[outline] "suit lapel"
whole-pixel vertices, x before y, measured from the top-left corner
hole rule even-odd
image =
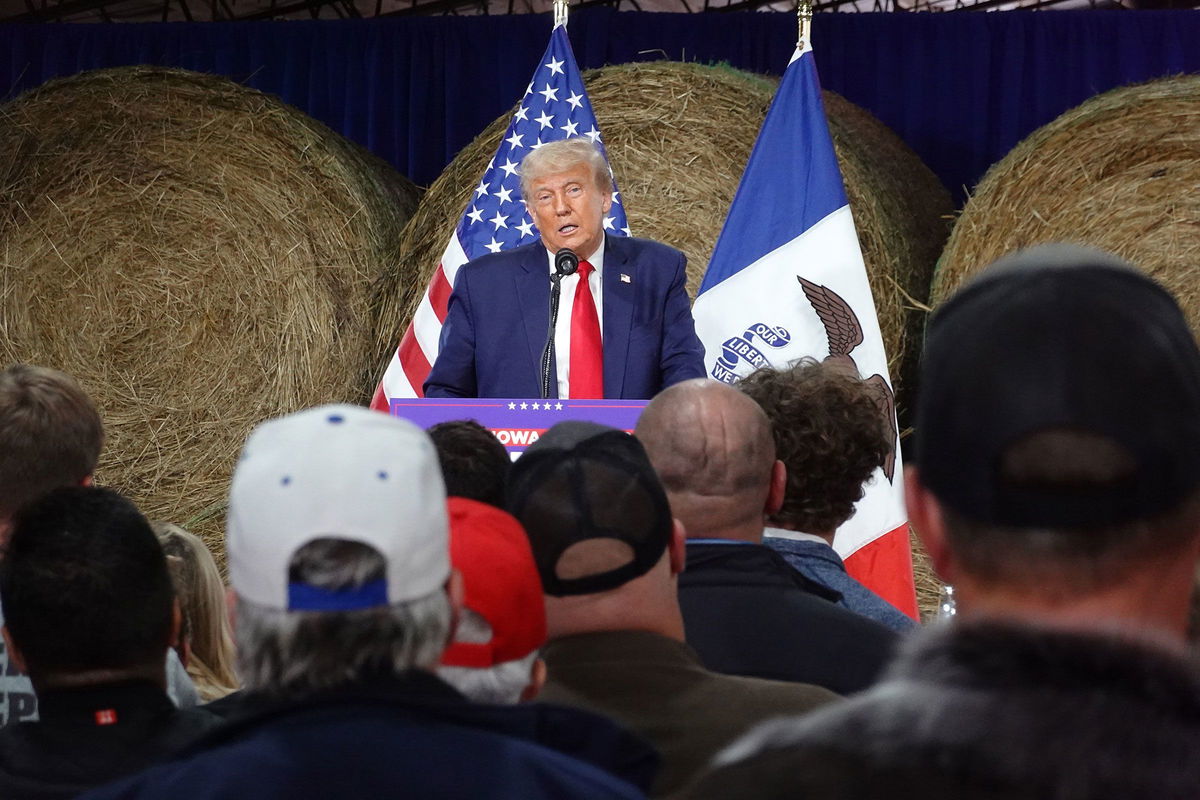
[[[550,294],[548,264],[545,250],[540,241],[529,247],[521,260],[521,269],[513,271],[514,288],[519,304],[526,335],[529,362],[533,365],[535,388],[534,397],[540,396],[541,356],[545,346],[549,321],[549,300]],[[552,373],[551,396],[557,398],[557,382]]]
[[[602,277],[603,305],[603,336],[604,392],[606,398],[621,398],[624,387],[625,372],[634,304],[634,284],[637,278],[624,240],[618,237],[607,236]],[[624,273],[631,280],[625,281],[620,280]]]

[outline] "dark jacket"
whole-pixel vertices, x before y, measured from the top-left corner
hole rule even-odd
[[[990,797],[1067,800],[1190,800],[1200,796],[1200,672],[1189,657],[1152,642],[990,623],[959,623],[918,634],[906,643],[900,656],[879,685],[838,707],[803,718],[766,724],[722,754],[729,763],[694,786],[688,796],[708,800],[740,797],[738,786],[755,785],[755,798],[891,798],[882,782],[904,774],[919,776],[927,790],[920,795],[928,800]],[[811,790],[812,765],[818,762],[841,774],[825,775],[827,785],[843,784],[841,794]]]
[[[818,687],[717,674],[704,669],[693,651],[685,644],[656,634],[638,631],[617,631],[569,636],[550,641],[543,650],[549,676],[540,697],[552,702],[583,708],[610,716],[650,741],[662,754],[663,768],[651,794],[662,795],[677,790],[699,773],[719,750],[759,722],[776,716],[802,713],[837,699],[832,693]]]
[[[596,766],[648,792],[659,771],[661,760],[656,750],[644,739],[624,729],[607,717],[579,709],[539,702],[513,705],[494,705],[469,702],[441,680],[442,686],[429,685],[429,693],[439,698],[439,715],[447,721],[458,719],[465,725],[532,742]],[[269,712],[278,706],[278,701],[240,690],[210,703],[203,707],[232,722]],[[365,690],[368,696],[376,695],[386,698],[404,690],[392,681],[383,681]]]
[[[150,681],[134,681],[111,685],[39,692],[40,720],[10,724],[0,730],[0,798],[7,800],[71,798],[88,789],[140,771],[153,764],[164,761],[205,733],[221,724],[221,718],[199,709],[177,710],[163,689]]]
[[[762,543],[780,554],[789,565],[808,579],[839,594],[839,598],[835,602],[840,606],[853,612],[872,619],[899,633],[908,633],[918,626],[917,622],[849,575],[842,559],[830,545],[823,541],[787,538],[771,535],[774,529],[768,528]],[[788,531],[777,531],[787,535]]]
[[[89,793],[88,798],[157,798],[277,800],[300,798],[411,798],[415,800],[483,797],[494,798],[642,798],[639,790],[593,766],[521,738],[495,732],[497,716],[488,707],[471,704],[449,686],[429,673],[414,671],[398,677],[381,677],[311,696],[301,702],[265,708],[227,724],[178,759],[123,782]]]
[[[816,684],[844,695],[862,690],[873,683],[891,657],[898,638],[894,632],[879,623],[835,605],[837,594],[811,581],[789,566],[780,554],[763,545],[734,542],[688,542],[687,567],[680,577],[679,592],[688,641],[708,668],[725,673]]]
[[[426,397],[488,397],[513,398],[540,397],[540,359],[547,336],[550,294],[549,265],[546,247],[538,240],[528,245],[478,258],[458,269],[440,337],[439,353],[423,386]],[[603,380],[605,398],[649,399],[665,387],[687,379],[704,377],[704,347],[696,336],[686,286],[686,258],[680,251],[655,241],[606,235],[602,274]],[[557,381],[551,380],[551,397],[557,397]]]

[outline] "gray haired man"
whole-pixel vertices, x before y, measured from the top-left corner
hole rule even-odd
[[[239,670],[254,701],[248,714],[214,736],[196,754],[95,795],[101,797],[187,796],[191,798],[360,797],[408,796],[625,798],[641,796],[631,787],[592,766],[506,732],[486,708],[474,706],[431,673],[452,633],[462,590],[448,556],[446,497],[433,445],[424,432],[405,422],[352,406],[325,406],[263,424],[249,437],[231,485],[227,544],[235,607]]]

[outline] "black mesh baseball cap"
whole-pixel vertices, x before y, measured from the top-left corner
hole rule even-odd
[[[639,440],[622,431],[588,422],[570,421],[556,424],[518,458],[510,472],[506,494],[507,509],[522,523],[529,537],[545,593],[552,596],[591,594],[613,589],[649,571],[661,558],[671,537],[672,519],[666,495]]]
[[[930,320],[922,361],[914,445],[922,482],[947,507],[975,521],[1017,527],[1081,528],[1150,518],[1173,509],[1200,485],[1200,352],[1178,304],[1163,287],[1119,258],[1099,251],[1067,245],[1048,245],[1019,252],[992,265],[950,299]],[[1061,430],[1095,438],[1128,458],[1129,468],[1108,484],[1040,485],[1009,480],[1000,467],[1010,449],[1035,434]]]

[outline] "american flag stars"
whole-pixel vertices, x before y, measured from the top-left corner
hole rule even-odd
[[[520,163],[528,153],[550,142],[577,136],[586,136],[603,150],[603,141],[564,30],[561,26],[553,31],[547,52],[540,62],[487,170],[473,191],[472,199],[455,231],[468,260],[536,241],[538,233],[520,195]],[[614,235],[629,235],[626,216],[614,185],[612,207],[604,222],[605,230]]]

